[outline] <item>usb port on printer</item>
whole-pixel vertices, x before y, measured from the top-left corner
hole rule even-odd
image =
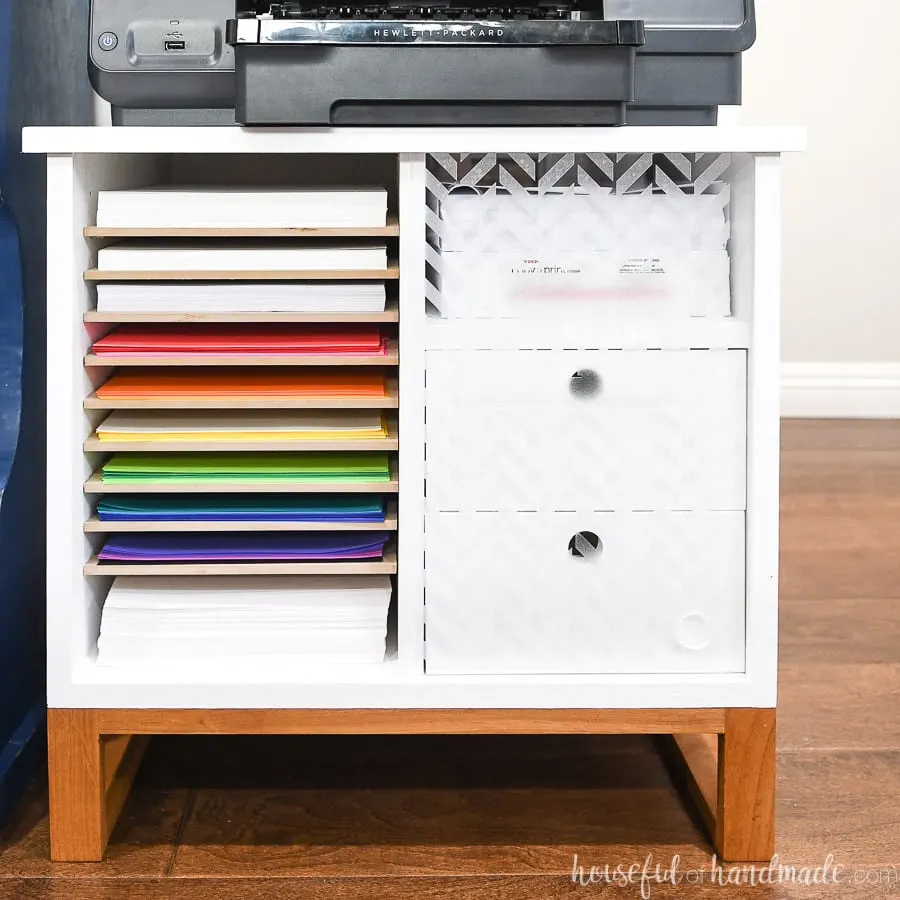
[[[186,48],[186,40],[166,40],[164,43],[164,48],[166,52],[179,51],[184,51]]]

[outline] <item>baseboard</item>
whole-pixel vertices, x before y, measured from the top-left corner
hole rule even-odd
[[[782,418],[900,418],[900,363],[783,363],[781,375]]]

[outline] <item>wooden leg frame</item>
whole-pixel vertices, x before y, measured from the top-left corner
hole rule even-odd
[[[663,734],[677,771],[682,773],[722,860],[730,862],[768,861],[774,852],[775,715],[774,709],[734,709],[680,710],[161,710],[49,709],[48,726],[51,859],[58,861],[100,861],[137,771],[150,734]]]

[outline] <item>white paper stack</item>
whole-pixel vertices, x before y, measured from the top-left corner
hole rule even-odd
[[[388,576],[217,576],[183,577],[116,577],[103,607],[98,645],[98,664],[111,667],[157,658],[189,660],[203,658],[235,659],[264,656],[296,656],[318,664],[372,664],[384,661],[388,611],[391,597],[391,582]]]
[[[97,311],[105,313],[171,314],[274,313],[376,313],[385,311],[386,293],[384,283],[360,282],[326,282],[290,283],[270,282],[248,283],[243,282],[225,283],[196,282],[188,283],[102,283],[97,285]]]
[[[315,240],[302,243],[287,241],[274,243],[211,240],[184,242],[148,242],[121,244],[103,248],[98,253],[98,269],[105,271],[155,271],[159,272],[204,271],[263,271],[268,272],[308,270],[337,270],[342,271],[383,270],[387,268],[387,250],[384,244],[364,245]]]
[[[139,190],[101,191],[98,197],[97,225],[101,227],[144,228],[375,228],[385,226],[387,213],[387,191],[380,187],[315,187],[300,189],[280,188],[159,186]]]

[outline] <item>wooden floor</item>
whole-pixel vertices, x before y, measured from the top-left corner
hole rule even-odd
[[[49,864],[45,787],[37,784],[0,843],[0,898],[5,898],[253,900],[302,898],[531,898],[542,900],[581,893],[640,898],[640,884],[614,889],[571,884],[573,853],[585,867],[642,863],[649,853],[665,868],[678,853],[681,871],[704,868],[708,880],[710,847],[673,788],[651,738],[161,738],[154,741],[103,864]],[[786,883],[774,888],[654,887],[652,897],[874,897],[900,893],[900,423],[789,422],[784,426],[781,680],[778,729],[778,849],[783,864],[821,866],[830,852],[852,880],[837,889]]]

